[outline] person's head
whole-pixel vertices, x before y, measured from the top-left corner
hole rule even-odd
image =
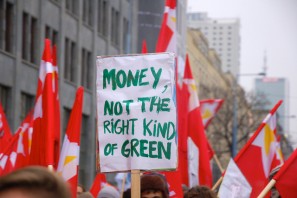
[[[78,198],[94,198],[92,194],[89,192],[82,192],[78,194],[77,197]]]
[[[116,187],[110,186],[106,186],[102,188],[99,193],[97,198],[120,198],[120,193],[114,188]]]
[[[217,197],[216,193],[209,188],[210,187],[204,186],[195,186],[191,188],[184,194],[184,198],[217,198]]]
[[[130,188],[126,190],[125,190],[123,194],[123,198],[131,198],[131,188]]]
[[[83,185],[79,184],[78,183],[77,190],[77,195],[82,194],[80,193],[86,192],[86,191]]]
[[[150,173],[152,174],[145,174],[142,176],[141,177],[141,198],[168,198],[169,196],[169,192],[166,180],[164,176],[160,174],[154,173]]]
[[[188,190],[189,189],[187,185],[183,184],[182,183],[182,186],[183,196]]]
[[[59,175],[55,173],[50,171],[43,167],[34,166],[30,167],[27,167],[13,172],[7,175],[0,177],[0,197],[3,198],[55,198],[59,197],[64,198],[71,198],[71,194],[69,186],[64,181]]]

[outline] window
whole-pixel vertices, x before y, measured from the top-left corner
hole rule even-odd
[[[13,51],[13,43],[15,39],[14,32],[14,22],[15,24],[14,15],[14,4],[1,0],[3,1],[0,1],[0,43],[0,49],[2,49],[6,51],[7,52],[12,53]]]
[[[26,117],[29,112],[33,109],[34,103],[34,96],[29,94],[23,93],[21,93],[21,109],[20,120],[23,121]]]
[[[83,184],[88,177],[88,169],[87,171],[85,166],[84,168],[84,164],[89,161],[90,155],[88,151],[89,150],[88,135],[90,129],[89,128],[89,116],[83,114],[82,116],[81,135],[81,140],[85,140],[86,141],[81,141],[80,148],[80,159],[79,159],[81,166],[80,165],[79,176],[79,182]],[[82,163],[83,162],[85,163]]]
[[[129,42],[128,36],[129,38],[129,21],[125,18],[123,18],[123,37],[122,41],[123,43],[122,45],[125,53],[129,53],[128,49],[129,45],[128,41]]]
[[[52,28],[46,25],[45,28],[45,38],[50,39],[52,44],[53,45],[57,45],[58,39],[58,32]]]
[[[107,22],[108,18],[108,11],[107,0],[98,0],[97,6],[98,4],[97,20],[97,31],[103,35],[103,36],[107,36],[108,30],[108,26]]]
[[[92,26],[92,12],[93,14],[92,10],[93,12],[92,8],[93,8],[92,2],[94,1],[90,0],[84,0],[83,3],[83,20],[87,25]]]
[[[64,138],[67,128],[69,119],[70,117],[71,109],[65,108],[64,106],[63,111],[63,129],[61,134],[63,138]]]
[[[64,65],[64,78],[69,81],[74,82],[75,82],[75,74],[76,56],[76,44],[69,39],[67,37],[65,40],[65,56]]]
[[[8,109],[9,93],[9,88],[5,86],[0,85],[0,102],[3,108],[4,112],[5,113],[7,114]]]
[[[72,14],[77,15],[78,5],[77,3],[80,1],[74,0],[66,0],[66,10],[67,10]]]
[[[119,43],[119,12],[117,11],[113,8],[112,9],[112,19],[111,23],[112,21],[111,28],[111,39],[112,43],[116,44],[117,46]]]
[[[37,63],[37,42],[38,44],[36,37],[37,39],[37,19],[24,12],[22,22],[23,22],[22,26],[22,58],[32,63]]]
[[[81,81],[81,85],[87,88],[87,89],[91,89],[91,85],[92,79],[91,80],[92,69],[91,52],[87,51],[86,49],[82,49],[82,62]]]

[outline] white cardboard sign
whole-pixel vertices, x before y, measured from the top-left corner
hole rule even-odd
[[[175,93],[175,58],[173,53],[159,53],[155,54],[133,55],[124,56],[102,57],[97,57],[97,114],[100,167],[101,172],[125,171],[134,169],[139,170],[163,170],[176,169],[177,165],[177,131]]]

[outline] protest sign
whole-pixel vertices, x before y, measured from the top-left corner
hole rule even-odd
[[[173,53],[159,53],[155,54],[135,55],[107,57],[97,57],[97,114],[100,168],[101,172],[108,172],[134,170],[156,170],[175,169],[177,164],[177,130],[176,115],[175,92],[175,59]]]

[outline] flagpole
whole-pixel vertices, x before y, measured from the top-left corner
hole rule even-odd
[[[131,170],[131,197],[136,198],[140,198],[140,191],[141,193],[140,184],[140,170]]]
[[[216,155],[215,153],[213,157],[215,161],[221,172],[222,174],[224,171],[224,169],[223,169],[221,164],[217,156]]]
[[[270,181],[258,196],[257,198],[264,198],[264,197],[270,190],[275,184],[276,182],[276,180],[272,179]]]
[[[214,190],[219,186],[223,179],[223,177],[222,175],[212,188],[212,190]]]

